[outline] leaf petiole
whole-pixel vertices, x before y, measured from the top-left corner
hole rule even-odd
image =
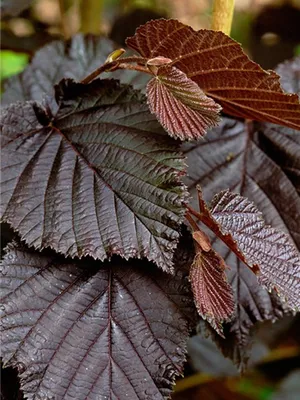
[[[104,72],[114,71],[118,69],[122,69],[133,70],[150,74],[152,75],[151,71],[145,66],[147,62],[147,58],[134,56],[130,57],[126,57],[105,63],[81,80],[81,84],[88,84],[97,77]],[[137,65],[133,65],[130,63],[137,63]]]

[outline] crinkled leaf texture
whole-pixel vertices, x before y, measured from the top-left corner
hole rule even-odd
[[[210,131],[204,139],[197,143],[184,145],[189,167],[186,182],[193,198],[192,203],[193,207],[197,208],[197,183],[202,187],[205,199],[210,200],[216,193],[229,188],[233,191],[237,192],[251,200],[263,214],[266,223],[287,233],[300,250],[300,212],[299,177],[300,165],[299,153],[300,136],[298,131],[269,124],[261,124],[243,123],[224,117],[220,126]],[[225,245],[213,243],[213,248],[223,256],[230,269],[227,274],[234,291],[237,307],[235,318],[226,326],[225,331],[226,340],[217,339],[224,353],[231,358],[243,369],[248,356],[250,340],[250,331],[257,321],[272,320],[282,317],[284,313],[289,312],[287,305],[275,294],[271,293],[257,284],[257,278]],[[285,89],[299,92],[300,82],[299,78],[300,64],[300,57],[293,61],[284,64],[278,68],[278,72],[283,74],[282,83]]]
[[[51,95],[54,93],[53,86],[58,83],[62,78],[70,78],[79,81],[81,80],[104,63],[107,57],[115,48],[114,43],[107,38],[88,35],[76,34],[69,42],[59,41],[55,41],[45,46],[37,52],[35,54],[30,64],[22,73],[7,80],[5,86],[5,91],[2,97],[2,104],[8,104],[19,101],[28,100],[32,100],[41,101],[46,94]],[[122,83],[131,84],[140,89],[144,88],[148,80],[148,76],[139,72],[122,70],[103,74],[103,78],[112,77],[121,80]]]
[[[2,266],[1,290],[2,298],[1,320],[2,334],[2,354],[5,364],[18,368],[24,395],[30,399],[82,399],[165,399],[169,397],[176,376],[182,373],[189,324],[194,314],[193,300],[185,277],[188,272],[181,269],[173,276],[165,274],[146,261],[133,260],[129,262],[116,258],[111,262],[103,263],[89,259],[81,260],[68,260],[52,252],[38,253],[17,245],[9,245]]]
[[[253,203],[246,198],[229,191],[224,191],[214,196],[210,206],[210,211],[212,219],[216,222],[223,235],[230,234],[236,242],[239,248],[243,254],[248,264],[259,266],[259,281],[269,289],[275,288],[284,298],[288,300],[289,304],[296,309],[300,309],[300,257],[298,252],[290,240],[288,235],[279,230],[265,224],[261,213]]]
[[[97,80],[88,85],[77,84],[68,80],[62,81],[57,90],[57,104],[51,103],[52,110],[56,110],[53,117],[48,105],[44,110],[40,105],[30,102],[14,104],[3,110],[2,128],[2,196],[1,213],[3,220],[9,222],[28,244],[40,249],[49,246],[59,252],[72,257],[90,255],[101,260],[115,254],[125,257],[147,257],[165,270],[172,270],[172,256],[179,237],[178,228],[184,216],[186,191],[180,180],[185,168],[182,155],[177,152],[179,144],[167,136],[148,109],[143,97],[129,86],[123,86],[112,80]]]
[[[279,77],[274,71],[265,71],[257,64],[249,59],[239,44],[223,33],[209,30],[200,30],[196,32],[192,28],[174,20],[161,19],[148,22],[138,28],[134,36],[127,39],[126,44],[146,58],[154,58],[160,56],[173,60],[172,65],[185,73],[187,77],[195,81],[205,93],[222,105],[224,112],[234,116],[280,124],[300,130],[300,105],[298,96],[284,93],[280,86]]]
[[[224,261],[221,256],[212,249],[208,251],[198,249],[195,258],[191,267],[189,275],[194,296],[195,304],[200,315],[204,319],[217,331],[220,336],[224,337],[223,332],[222,323],[231,319],[235,309],[233,294],[231,286],[228,284],[225,272],[226,267]]]
[[[171,136],[184,140],[198,139],[205,135],[208,128],[213,126],[217,126],[220,119],[218,114],[221,110],[221,107],[211,99],[207,97],[197,84],[190,79],[181,71],[174,67],[166,65],[158,69],[156,76],[149,81],[147,85],[147,94],[148,102],[151,112],[154,113],[161,124]]]

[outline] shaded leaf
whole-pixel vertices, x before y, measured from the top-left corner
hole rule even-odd
[[[161,20],[151,21],[138,28],[134,36],[127,39],[126,44],[146,58],[153,58],[159,56],[166,57],[173,60],[172,66],[177,68],[186,74],[186,76],[196,82],[205,93],[222,105],[224,112],[234,116],[280,124],[300,130],[300,105],[298,96],[284,93],[280,86],[278,75],[272,71],[265,71],[257,64],[251,61],[243,51],[240,45],[232,39],[221,32],[206,30],[195,31],[190,27],[175,20]]]
[[[27,243],[37,248],[50,247],[71,257],[90,255],[101,260],[115,254],[125,257],[147,257],[166,270],[171,270],[173,252],[179,238],[178,227],[184,216],[185,188],[179,180],[185,169],[182,156],[177,152],[178,144],[166,135],[148,109],[141,95],[127,86],[120,86],[116,81],[98,80],[88,85],[76,84],[71,81],[63,81],[57,89],[57,105],[52,103],[45,109],[33,102],[15,104],[3,110],[2,155],[2,198],[1,213],[3,220],[9,222]],[[58,109],[53,116],[49,114],[51,109]]]
[[[76,34],[69,42],[59,41],[55,41],[45,46],[35,54],[30,65],[26,68],[24,72],[8,80],[5,87],[6,89],[2,98],[3,104],[9,104],[13,102],[25,100],[34,100],[41,101],[45,94],[54,95],[53,85],[58,84],[62,78],[71,78],[78,81],[81,80],[104,63],[107,57],[114,49],[114,43],[106,38],[96,37],[89,35]],[[111,76],[122,81],[122,83],[129,83],[135,85],[136,88],[143,88],[148,80],[148,75],[133,71],[126,71],[122,70],[111,73],[104,73],[102,77],[106,78]]]
[[[225,338],[224,340],[211,329],[209,331],[210,335],[217,344],[225,356],[231,358],[241,372],[246,369],[249,358],[252,353],[252,336],[254,332],[255,325],[260,322],[269,320],[273,322],[287,314],[292,314],[286,303],[283,303],[280,297],[274,292],[269,292],[262,286],[258,284],[256,276],[222,243],[214,242],[213,245],[217,252],[223,256],[230,268],[226,271],[229,283],[233,290],[236,306],[235,314],[230,322],[223,324],[223,330]],[[202,327],[199,332],[206,337],[207,330]]]
[[[300,135],[297,131],[272,124],[266,123],[259,125],[258,129],[261,133],[260,138],[260,145],[267,154],[280,166],[291,181],[300,195]],[[276,70],[281,76],[281,83],[284,89],[289,92],[296,92],[300,97],[300,57],[297,57],[291,61],[288,61],[278,66]]]
[[[232,316],[234,312],[234,301],[231,286],[228,284],[225,272],[226,266],[221,256],[212,249],[205,251],[199,248],[197,252],[193,263],[190,270],[190,275],[189,275],[194,296],[195,304],[199,313],[203,319],[207,320],[210,325],[224,338],[223,332],[222,323],[229,320]]]
[[[2,295],[2,355],[7,366],[11,365],[18,368],[22,387],[27,398],[81,399],[107,398],[130,399],[164,399],[169,397],[176,376],[182,373],[189,322],[193,312],[192,296],[184,280],[187,271],[177,270],[175,276],[167,276],[148,262],[134,260],[127,262],[115,258],[113,262],[102,263],[86,259],[82,261],[69,261],[50,251],[47,255],[10,244],[2,265],[1,291]]]
[[[261,213],[251,201],[235,193],[228,191],[224,191],[214,196],[210,206],[211,217],[220,227],[222,234],[230,234],[233,238],[244,255],[249,265],[258,265],[260,270],[258,277],[259,281],[269,289],[274,288],[287,299],[292,307],[300,309],[300,257],[297,251],[287,235],[281,231],[265,224]]]
[[[164,66],[158,68],[156,76],[147,83],[147,92],[148,102],[151,112],[155,114],[162,126],[168,131],[171,136],[184,140],[198,139],[204,135],[209,127],[217,126],[220,119],[218,114],[222,108],[211,99],[207,97],[197,84],[190,79],[181,71],[174,67]]]
[[[219,127],[210,131],[203,141],[195,144],[185,144],[184,148],[188,159],[189,170],[186,182],[193,197],[192,203],[193,207],[197,208],[197,196],[196,185],[200,184],[203,189],[205,200],[211,199],[215,193],[228,188],[239,193],[253,201],[262,213],[266,222],[290,235],[296,245],[300,250],[300,198],[297,183],[298,155],[296,143],[299,139],[299,132],[291,129],[282,129],[276,125],[244,123],[224,118]],[[221,254],[231,269],[227,272],[228,278],[233,288],[237,306],[236,316],[225,328],[226,340],[216,339],[225,354],[233,359],[243,369],[247,360],[251,341],[250,331],[257,321],[272,320],[280,318],[289,311],[287,305],[281,303],[280,298],[257,284],[257,278],[223,243],[218,246],[214,243],[213,247]],[[295,68],[300,57],[293,62],[293,67],[289,69],[286,63],[277,71],[288,75],[282,81],[286,90],[299,91],[299,69]],[[269,137],[277,146],[270,146]],[[267,131],[264,127],[272,127],[272,131]]]
[[[22,11],[29,7],[33,1],[34,0],[1,0],[0,7],[1,18],[5,17],[6,16],[15,16],[19,15]]]

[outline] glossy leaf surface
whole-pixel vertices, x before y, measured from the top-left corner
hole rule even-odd
[[[193,197],[192,204],[195,209],[198,205],[196,187],[198,183],[202,187],[204,196],[208,202],[216,193],[228,188],[233,191],[237,192],[251,200],[263,214],[265,221],[269,224],[287,233],[300,250],[300,214],[299,175],[300,168],[299,150],[300,136],[298,131],[281,127],[271,124],[245,124],[225,117],[219,127],[210,131],[203,141],[197,143],[184,145],[189,167],[186,182]],[[225,355],[230,356],[241,368],[245,367],[251,340],[250,332],[257,321],[274,320],[281,317],[289,311],[287,307],[276,294],[269,292],[257,284],[257,278],[225,245],[213,243],[214,249],[222,255],[230,269],[227,273],[229,281],[233,288],[237,310],[234,318],[225,328],[226,340],[217,339]],[[285,63],[277,69],[282,76],[281,81],[286,90],[299,92],[300,85],[299,74],[300,68],[299,57],[291,62]]]
[[[20,234],[27,244],[40,248],[49,246],[59,252],[72,257],[90,255],[101,260],[116,254],[126,257],[147,257],[166,270],[171,270],[173,252],[179,237],[178,228],[184,216],[185,189],[179,179],[184,172],[183,157],[177,152],[178,144],[164,133],[155,119],[149,112],[142,96],[128,86],[120,86],[116,81],[98,80],[89,85],[76,84],[71,81],[63,81],[57,89],[57,103],[53,102],[44,109],[35,103],[17,103],[3,110],[2,127],[2,196],[1,213],[3,220],[9,222]]]
[[[235,193],[224,191],[215,196],[212,201],[210,210],[213,220],[216,221],[223,235],[229,234],[233,237],[249,265],[258,266],[259,270],[258,280],[269,289],[275,288],[286,299],[288,299],[290,305],[296,309],[300,309],[300,257],[298,252],[286,234],[279,230],[265,224],[262,215],[251,201]]]
[[[177,270],[174,276],[165,274],[146,261],[126,261],[116,258],[111,262],[102,263],[88,259],[81,261],[66,260],[53,252],[42,254],[11,244],[2,264],[1,285],[2,306],[1,310],[2,354],[5,364],[17,367],[21,380],[21,386],[27,399],[98,399],[117,398],[121,400],[130,399],[165,399],[169,397],[176,375],[182,373],[189,322],[194,312],[192,297],[187,285],[183,283],[187,271]]]

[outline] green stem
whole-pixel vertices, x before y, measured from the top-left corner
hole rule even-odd
[[[81,0],[80,3],[81,29],[80,27],[81,32],[85,33],[100,34],[102,26],[102,16],[103,0]]]
[[[214,0],[213,7],[212,20],[212,22],[211,26],[213,30],[220,31],[224,32],[225,34],[230,35],[231,28],[234,10],[234,5],[235,1],[233,0]]]

